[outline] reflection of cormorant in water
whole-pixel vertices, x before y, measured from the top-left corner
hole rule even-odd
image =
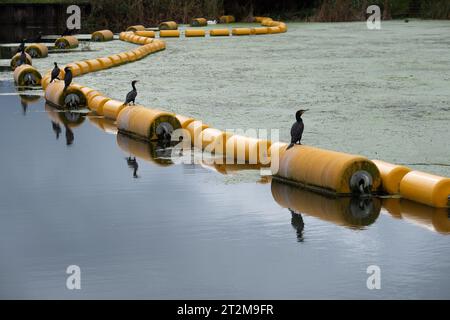
[[[21,104],[23,113],[23,115],[27,115],[26,114],[28,107],[28,103],[25,101],[21,100]]]
[[[59,137],[59,136],[62,130],[61,129],[60,125],[57,123],[53,121],[51,121],[52,123],[52,128],[56,135],[56,138],[58,141]]]
[[[133,169],[133,176],[134,178],[138,178],[137,172],[138,168],[138,164],[136,158],[134,157],[129,156],[126,160],[129,167]]]
[[[67,146],[72,145],[74,140],[74,136],[73,132],[69,126],[65,125],[66,135],[66,144]]]
[[[297,231],[297,238],[298,242],[303,242],[304,238],[303,237],[304,226],[304,222],[301,214],[296,212],[289,208],[289,210],[291,213],[291,224],[293,228]]]

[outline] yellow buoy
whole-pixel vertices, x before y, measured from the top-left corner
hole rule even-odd
[[[176,115],[176,116],[180,123],[182,128],[185,129],[186,129],[189,124],[194,121],[196,120],[193,118],[188,117],[180,115]]]
[[[102,65],[99,60],[95,59],[89,59],[91,60],[86,60],[85,63],[87,63],[89,66],[89,72],[93,72],[97,71],[102,70]]]
[[[113,32],[109,30],[102,30],[98,31],[95,31],[91,36],[91,40],[94,41],[101,42],[105,41],[109,41],[113,40],[114,36]]]
[[[229,29],[223,28],[225,29],[211,29],[209,33],[210,33],[210,36],[229,36],[230,34],[230,33]]]
[[[232,30],[232,34],[235,35],[250,35],[251,33],[251,29],[249,28],[233,28]]]
[[[159,30],[177,30],[178,28],[178,24],[174,21],[168,21],[160,23],[159,28]]]
[[[235,22],[235,17],[231,15],[224,15],[219,18],[219,22],[225,24],[231,23]]]
[[[20,57],[21,53],[18,53],[14,55],[11,60],[10,65],[13,71],[18,67],[18,64],[20,60]],[[26,64],[31,66],[32,64],[32,60],[31,56],[27,53],[25,53],[26,57]]]
[[[145,27],[142,25],[133,25],[135,26],[130,26],[125,30],[128,32],[132,32],[141,31],[145,30]]]
[[[251,29],[251,33],[255,35],[266,34],[268,33],[268,28],[266,27],[256,27]]]
[[[180,35],[180,31],[178,30],[170,30],[162,29],[160,32],[160,37],[179,37]]]
[[[407,173],[411,171],[411,169],[406,167],[393,164],[378,160],[373,160],[380,172],[381,178],[382,184],[381,182],[381,187],[383,191],[389,194],[399,194],[400,190],[400,183],[403,178]]]
[[[32,66],[25,64],[18,67],[14,70],[14,79],[16,84],[20,86],[40,85],[41,83],[42,78],[41,74],[37,71],[37,69]]]
[[[78,39],[76,37],[72,36],[64,36],[57,39],[56,39],[55,43],[55,47],[59,49],[72,49],[78,47],[79,43]]]
[[[135,34],[142,37],[153,38],[155,37],[155,32],[150,30],[146,31],[148,30],[145,30],[141,31],[136,31]]]
[[[104,104],[102,109],[104,117],[108,119],[116,120],[120,111],[126,107],[122,101],[113,100],[109,100]]]
[[[89,99],[88,104],[89,109],[93,111],[99,115],[103,115],[103,107],[105,104],[106,103],[111,100],[110,98],[100,95],[95,95],[97,96],[93,96],[92,99]]]
[[[270,145],[270,141],[264,140],[238,135],[230,135],[226,143],[226,157],[236,159],[240,163],[259,164],[263,162],[268,164],[268,158]]]
[[[303,145],[296,145],[290,149],[280,153],[279,169],[276,175],[283,180],[319,191],[336,194],[345,194],[369,192],[377,192],[381,183],[380,172],[374,163],[365,157],[321,149]]]
[[[273,25],[271,25],[273,21],[271,18],[267,17],[266,18],[261,20],[260,22],[262,26],[272,27],[271,26]]]
[[[74,85],[69,86],[65,91],[64,88],[64,81],[55,81],[47,85],[45,92],[45,97],[46,101],[52,104],[57,107],[79,107],[86,106],[87,100],[84,94],[78,86]]]
[[[77,65],[81,72],[81,74],[85,74],[90,72],[90,67],[88,63],[85,62],[87,61],[80,61],[72,63],[76,65]]]
[[[25,50],[32,58],[44,58],[48,56],[48,48],[46,45],[39,43],[34,43],[29,45],[28,45]]]
[[[117,118],[117,124],[119,131],[139,139],[147,141],[153,141],[158,140],[158,136],[162,133],[163,128],[171,132],[174,130],[182,128],[180,123],[174,114],[158,110],[137,106],[122,108]]]
[[[112,67],[113,67],[113,61],[108,57],[103,57],[101,58],[95,59],[99,61],[102,67],[102,69],[106,69]]]
[[[191,25],[193,27],[198,27],[207,26],[207,19],[203,18],[194,18],[193,20],[192,18]]]
[[[206,31],[201,29],[196,29],[194,30],[190,29],[186,29],[185,32],[185,36],[188,37],[204,37],[206,35]]]
[[[419,171],[411,171],[404,176],[400,183],[400,195],[405,198],[414,201],[435,207],[450,207],[450,178],[447,178]]]
[[[200,137],[202,144],[202,149],[207,152],[213,153],[224,154],[226,153],[226,145],[227,141],[232,135],[231,133],[212,128],[206,128],[201,132]]]
[[[191,144],[196,147],[201,149],[202,147],[202,141],[200,135],[202,131],[210,127],[201,121],[195,120],[196,121],[192,121],[183,129],[185,129],[189,132],[191,139]]]

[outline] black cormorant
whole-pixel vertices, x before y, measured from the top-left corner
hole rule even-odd
[[[303,132],[304,130],[304,126],[302,118],[303,113],[307,111],[308,109],[305,110],[301,109],[303,110],[298,110],[296,113],[296,122],[292,125],[291,132],[291,142],[289,146],[288,146],[286,150],[290,149],[295,145],[293,144],[297,144],[301,145],[301,141]]]
[[[127,93],[126,98],[125,105],[129,105],[132,101],[134,106],[135,103],[135,100],[137,95],[137,91],[135,85],[138,81],[136,80],[131,81],[132,89],[131,91]]]
[[[25,50],[25,39],[22,39],[17,51],[18,52],[23,52],[21,51]]]
[[[60,80],[59,78],[60,70],[56,62],[54,62],[54,67],[51,74],[51,79],[50,83],[51,83],[56,79]]]
[[[65,85],[63,90],[66,90],[70,85],[72,81],[73,76],[70,67],[65,67],[64,69],[65,73],[64,80]]]
[[[17,66],[19,66],[27,63],[27,59],[25,51],[25,49],[24,47],[21,51],[21,52]]]

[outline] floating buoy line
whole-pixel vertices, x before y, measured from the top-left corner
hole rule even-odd
[[[272,167],[273,178],[283,183],[335,196],[363,196],[384,194],[414,201],[430,207],[443,208],[450,208],[450,178],[439,176],[378,160],[370,160],[366,157],[321,149],[303,145],[297,145],[286,151],[287,144],[242,136],[212,128],[199,120],[169,112],[140,106],[126,106],[122,101],[114,100],[91,88],[73,83],[65,91],[63,81],[54,81],[50,83],[51,69],[42,76],[32,65],[32,58],[44,58],[48,56],[48,48],[41,44],[32,44],[26,48],[26,64],[18,66],[20,54],[14,56],[11,61],[11,67],[14,72],[14,80],[18,86],[41,85],[45,92],[45,99],[49,104],[58,108],[65,108],[69,106],[86,107],[94,113],[104,118],[117,127],[116,131],[132,139],[149,142],[157,140],[161,129],[171,133],[183,128],[191,145],[204,151],[243,163]],[[73,77],[130,63],[144,58],[151,54],[165,50],[167,44],[160,38],[173,37],[204,37],[208,34],[212,37],[245,36],[254,36],[266,34],[278,34],[287,32],[287,24],[267,17],[255,17],[254,21],[260,23],[260,27],[218,28],[207,30],[197,28],[207,25],[208,21],[203,18],[194,18],[191,23],[192,29],[179,30],[177,22],[171,21],[164,22],[159,25],[159,40],[156,36],[158,31],[150,30],[141,25],[131,26],[119,34],[119,39],[140,46],[132,50],[99,58],[73,62],[66,65],[72,69]],[[65,36],[55,40],[55,47],[61,49],[74,49],[80,44],[75,36]],[[113,41],[113,33],[107,29],[93,32],[91,41]],[[222,16],[219,21],[227,24],[235,21],[234,16]],[[64,71],[62,67],[59,78],[64,79]]]

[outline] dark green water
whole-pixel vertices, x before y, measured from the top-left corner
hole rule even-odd
[[[450,281],[448,277],[450,220],[448,210],[435,210],[408,202],[391,203],[374,200],[371,211],[360,212],[355,204],[289,188],[260,178],[258,171],[230,172],[225,175],[206,165],[178,165],[152,158],[148,148],[115,135],[114,126],[80,114],[66,114],[45,106],[44,99],[21,98],[13,84],[11,72],[1,72],[0,77],[0,144],[2,159],[0,170],[0,298],[446,298],[450,298]],[[380,34],[369,33],[362,24],[292,24],[288,33],[280,36],[221,39],[191,39],[169,40],[166,51],[129,65],[81,77],[76,82],[96,88],[115,98],[121,98],[127,92],[129,79],[140,78],[139,103],[197,117],[219,128],[278,128],[286,141],[293,111],[300,104],[310,108],[310,116],[306,120],[305,143],[400,163],[418,163],[413,167],[449,176],[448,120],[450,64],[443,54],[449,50],[448,22],[417,22],[407,25],[391,21]],[[49,59],[35,60],[39,70],[47,70],[54,59],[63,63],[125,50],[134,45],[115,42],[91,45],[97,52],[52,55]],[[70,265],[80,265],[82,290],[66,290],[66,268]],[[381,290],[368,290],[366,268],[377,264],[381,269]],[[125,159],[137,154],[137,179]]]

